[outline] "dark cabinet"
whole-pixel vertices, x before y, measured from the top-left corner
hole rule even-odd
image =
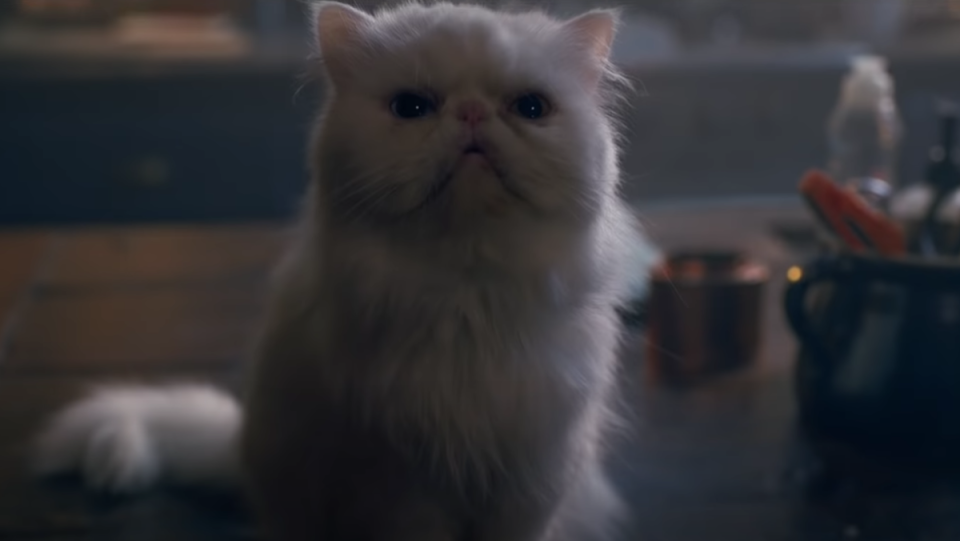
[[[186,73],[110,73],[6,77],[0,79],[0,224],[141,221],[210,221],[272,219],[290,216],[295,210],[306,179],[304,148],[318,100],[310,90],[298,92],[301,83],[294,68],[273,70],[193,71]]]

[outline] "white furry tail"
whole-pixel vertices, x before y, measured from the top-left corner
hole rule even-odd
[[[235,484],[238,474],[236,443],[242,417],[238,402],[224,392],[211,387],[194,385],[155,387],[128,386],[103,388],[57,415],[39,439],[35,464],[40,475],[78,473],[91,488],[114,493],[131,493],[143,491],[161,483],[188,484],[216,488],[226,488]]]

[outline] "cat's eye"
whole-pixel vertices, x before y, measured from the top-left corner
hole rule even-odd
[[[430,96],[413,92],[406,91],[395,94],[390,103],[390,110],[396,117],[404,119],[413,119],[423,117],[430,114],[436,110],[436,103]]]
[[[511,109],[515,114],[527,119],[534,120],[542,118],[551,113],[551,107],[548,101],[541,95],[534,93],[519,96],[512,104]]]

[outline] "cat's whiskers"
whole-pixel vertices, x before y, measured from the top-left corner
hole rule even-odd
[[[345,202],[367,190],[368,187],[362,182],[353,179],[338,186],[330,192],[330,196],[337,202]]]
[[[531,187],[530,192],[535,193],[541,189],[548,189],[556,194],[566,202],[573,203],[573,207],[579,212],[584,211],[588,213],[594,213],[600,210],[601,206],[598,198],[592,197],[587,193],[574,187],[558,185],[552,181],[552,175],[546,172],[541,173],[536,173],[525,177],[525,183]],[[533,208],[540,209],[539,205],[531,201],[527,201]],[[570,167],[562,165],[559,167]],[[566,208],[572,205],[565,205]]]
[[[379,208],[384,201],[395,193],[400,189],[400,185],[392,185],[381,191],[380,195],[373,200],[368,203],[367,208],[369,209],[374,209]],[[362,215],[357,218],[361,219],[365,217],[365,215]]]
[[[342,213],[342,217],[347,221],[352,222],[358,222],[369,216],[375,208],[400,188],[400,185],[380,184],[373,189],[367,191]]]
[[[388,197],[400,189],[401,185],[385,181],[386,177],[377,171],[367,171],[366,173],[352,177],[346,182],[330,193],[338,207],[346,203],[350,206],[340,213],[342,218],[348,221],[354,221],[362,219],[367,213],[363,212],[372,208],[381,203]]]

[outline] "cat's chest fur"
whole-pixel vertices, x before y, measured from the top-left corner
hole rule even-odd
[[[424,418],[438,418],[446,408],[450,414],[469,415],[468,411],[457,411],[457,407],[482,411],[492,417],[503,409],[516,414],[528,400],[549,399],[545,395],[582,382],[582,375],[575,375],[577,360],[570,357],[575,346],[569,338],[584,325],[579,308],[559,305],[525,288],[466,283],[446,291],[418,294],[412,291],[397,292],[392,298],[357,299],[349,292],[332,295],[342,300],[331,303],[326,321],[332,328],[328,345],[333,354],[330,359],[351,358],[335,384],[353,388],[355,397],[366,402],[389,401],[391,411],[402,412],[408,405],[409,413]]]
[[[582,305],[551,289],[550,284],[465,282],[443,290],[420,291],[402,288],[377,295],[366,289],[363,278],[351,274],[346,280],[329,281],[321,322],[327,327],[320,354],[323,384],[356,421],[383,430],[400,445],[411,444],[427,459],[457,470],[454,475],[489,477],[493,469],[525,470],[549,465],[544,449],[559,445],[607,376],[611,361],[608,354],[617,334],[607,311]]]

